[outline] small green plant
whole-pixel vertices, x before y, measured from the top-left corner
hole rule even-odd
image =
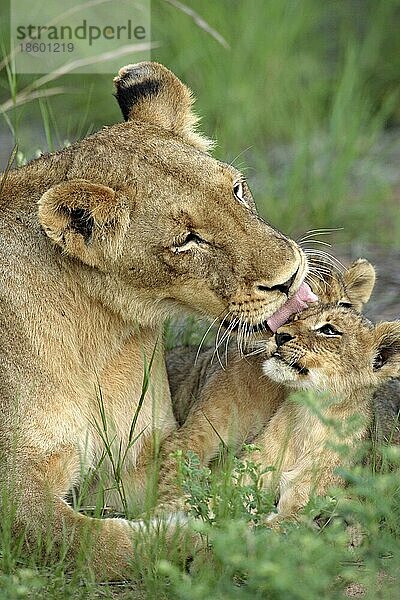
[[[246,445],[243,449],[243,456],[239,458],[230,453],[222,452],[220,457],[211,468],[201,465],[198,456],[191,451],[184,457],[180,451],[175,454],[178,465],[178,475],[191,515],[209,525],[214,525],[226,519],[235,518],[240,518],[252,524],[257,524],[261,516],[270,511],[273,504],[273,499],[270,494],[260,489],[259,482],[261,473],[259,465],[252,461],[251,456],[255,449],[253,445]]]
[[[194,559],[191,575],[185,574],[172,564],[164,561],[160,564],[161,573],[169,575],[174,593],[181,600],[239,598],[243,600],[253,598],[293,599],[342,598],[347,588],[365,590],[368,598],[394,598],[398,583],[400,494],[398,480],[398,452],[397,469],[387,474],[373,473],[368,465],[341,472],[348,486],[334,491],[334,496],[312,498],[298,522],[284,522],[279,532],[258,524],[253,511],[260,516],[271,510],[271,498],[261,496],[256,484],[259,473],[247,460],[233,460],[232,465],[248,478],[254,478],[255,484],[242,486],[230,470],[230,485],[222,485],[223,474],[199,467],[195,457],[189,456],[182,473],[186,475],[186,490],[192,513],[201,519],[199,529],[209,542],[209,548]]]

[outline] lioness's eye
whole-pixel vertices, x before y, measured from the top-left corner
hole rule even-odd
[[[327,336],[340,336],[343,334],[342,333],[330,324],[325,324],[316,330],[317,332]]]
[[[340,301],[338,304],[339,306],[347,308],[352,308],[352,304],[350,302],[344,301]]]
[[[244,196],[244,190],[242,182],[237,182],[233,187],[233,193],[236,199],[240,202],[246,206],[248,206],[248,204]]]
[[[195,245],[198,245],[205,242],[200,236],[193,232],[189,232],[183,240],[178,242],[179,243],[174,244],[173,249],[172,247],[174,253],[178,254],[178,253],[187,251]]]

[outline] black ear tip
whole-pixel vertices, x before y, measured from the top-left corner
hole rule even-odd
[[[138,101],[144,98],[158,95],[162,85],[161,82],[169,72],[166,68],[157,63],[147,62],[141,62],[134,64],[128,64],[120,69],[117,76],[113,80],[116,92],[114,94],[118,102],[123,115],[124,119],[128,120],[131,110]]]
[[[118,74],[114,79],[113,82],[117,90],[122,87],[126,87],[135,83],[139,79],[144,79],[152,76],[152,72],[147,63],[143,62],[144,63],[129,64],[119,69]]]
[[[126,122],[129,117],[132,107],[140,101],[141,99],[152,96],[156,96],[160,91],[161,85],[159,81],[154,79],[147,79],[143,80],[130,80],[127,85],[121,87],[117,87],[116,93],[114,95],[117,100],[124,118]]]

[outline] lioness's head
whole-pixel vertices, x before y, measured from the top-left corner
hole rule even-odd
[[[366,387],[374,387],[386,380],[400,375],[400,321],[392,322],[384,322],[374,325],[354,310],[343,306],[318,304],[295,316],[292,323],[283,326],[278,330],[269,346],[270,357],[263,363],[263,371],[274,380],[295,388],[315,388],[340,394]]]
[[[259,217],[249,189],[241,173],[231,166],[214,159],[208,153],[209,142],[195,132],[196,119],[191,110],[193,100],[190,92],[168,69],[156,63],[141,63],[122,68],[115,80],[116,96],[126,121],[103,130],[81,142],[71,150],[74,154],[66,179],[46,192],[39,201],[39,217],[45,232],[68,255],[105,275],[104,293],[110,290],[108,301],[117,303],[126,318],[137,318],[137,306],[147,307],[140,318],[163,317],[171,308],[184,307],[227,321],[239,320],[251,325],[261,324],[298,291],[307,271],[307,260],[298,245]]]

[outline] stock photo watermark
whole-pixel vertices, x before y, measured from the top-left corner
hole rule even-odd
[[[90,0],[86,2],[78,2],[66,8],[65,0],[29,0],[11,0],[10,22],[11,52],[16,73],[50,73],[54,71],[80,73],[115,73],[124,55],[129,63],[150,59],[151,43],[150,27],[151,23],[150,0]]]

